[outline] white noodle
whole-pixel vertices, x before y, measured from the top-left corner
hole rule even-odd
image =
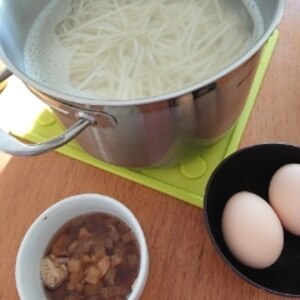
[[[93,24],[103,20],[103,19],[108,18],[120,13],[125,10],[129,9],[132,7],[137,5],[139,3],[137,2],[136,2],[119,9],[120,10],[110,12],[97,18],[91,20],[81,25],[82,26],[75,27],[67,33],[71,33],[85,28],[90,25],[94,25]],[[97,8],[98,10],[98,5]]]
[[[70,82],[74,88],[90,92],[96,97],[115,99],[133,99],[149,97],[174,91],[180,88],[182,84],[192,84],[207,78],[225,66],[229,65],[233,59],[241,55],[241,49],[245,49],[251,39],[251,29],[244,25],[237,12],[228,13],[232,8],[228,9],[224,0],[198,0],[180,1],[155,0],[151,1],[141,0],[71,0],[72,11],[56,28],[56,32],[62,44],[73,52],[70,68]]]
[[[219,2],[218,0],[215,0],[213,1],[218,15],[221,22],[222,20],[223,22],[224,18],[223,16],[222,9],[220,7]]]

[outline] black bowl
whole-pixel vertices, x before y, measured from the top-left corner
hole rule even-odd
[[[300,238],[284,230],[284,248],[278,260],[271,266],[265,269],[254,269],[246,266],[241,263],[231,254],[226,245],[223,238],[221,226],[221,220],[224,207],[229,198],[234,194],[241,191],[248,191],[257,194],[268,202],[268,190],[270,181],[273,175],[281,166],[291,163],[300,163],[300,147],[284,144],[261,144],[239,150],[228,157],[218,166],[210,178],[206,190],[204,200],[204,211],[207,228],[212,241],[218,252],[228,265],[243,278],[257,287],[262,288],[272,293],[288,296],[300,296]]]

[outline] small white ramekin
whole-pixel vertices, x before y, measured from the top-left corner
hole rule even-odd
[[[46,300],[40,275],[40,263],[50,240],[61,226],[74,217],[91,212],[104,212],[118,217],[126,223],[136,236],[140,251],[140,268],[138,276],[133,285],[131,294],[127,299],[132,300],[139,299],[145,286],[148,275],[149,267],[149,257],[147,245],[143,231],[139,223],[131,211],[121,203],[114,199],[107,196],[96,194],[82,194],[69,197],[58,202],[43,212],[32,224],[25,235],[21,243],[17,256],[15,273],[17,289],[21,300]]]

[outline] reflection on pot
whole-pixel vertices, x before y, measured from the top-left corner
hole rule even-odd
[[[240,67],[224,77],[223,77],[216,83],[214,83],[194,93],[195,113],[196,123],[199,125],[195,129],[195,136],[206,144],[210,141],[214,141],[224,135],[228,130],[234,126],[240,114],[243,109],[252,84],[261,54],[261,51],[260,51]]]

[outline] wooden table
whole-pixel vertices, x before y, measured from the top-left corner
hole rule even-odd
[[[27,158],[13,157],[0,153],[0,247],[1,251],[0,268],[0,299],[7,300],[18,299],[15,285],[14,272],[15,259],[22,237],[35,218],[46,208],[60,199],[75,194],[90,192],[105,194],[118,199],[129,207],[139,219],[146,235],[149,247],[151,261],[149,278],[142,299],[181,299],[273,299],[278,297],[256,288],[244,281],[228,268],[217,254],[210,241],[206,230],[201,209],[186,204],[166,195],[56,153]],[[280,26],[280,39],[262,88],[241,143],[241,147],[265,141],[279,141],[300,144],[300,0],[287,0],[285,14]]]

